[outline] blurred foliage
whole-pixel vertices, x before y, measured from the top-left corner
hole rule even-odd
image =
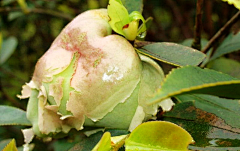
[[[62,0],[26,0],[26,5],[19,5],[21,1],[13,0],[2,0],[0,3],[0,27],[1,43],[11,37],[15,37],[17,40],[17,46],[11,57],[6,60],[0,66],[0,105],[10,105],[24,109],[26,108],[27,100],[20,100],[16,98],[16,94],[20,94],[21,86],[31,78],[36,62],[41,56],[48,49],[55,38],[72,18],[89,9],[100,8],[106,8],[109,0],[70,0],[66,1]],[[194,24],[196,4],[196,0],[180,0],[176,1],[172,0],[144,0],[143,15],[145,18],[152,17],[154,18],[147,34],[146,41],[171,42],[179,43],[186,39],[193,37]],[[204,39],[209,39],[238,11],[234,6],[224,3],[220,0],[207,0],[204,2],[203,25],[203,31],[202,35]],[[20,130],[22,126],[4,126],[0,128],[0,141],[6,139],[15,138],[18,147],[23,144],[23,137]],[[48,142],[42,142],[35,138],[34,143],[41,144],[34,150],[43,150],[40,146],[49,146],[49,150],[54,150],[54,143],[50,145]],[[75,132],[74,135],[71,135],[65,140],[73,143],[80,139]],[[231,32],[236,33],[240,28],[240,21],[232,27]],[[236,55],[226,55],[226,57],[239,61],[240,60],[239,53],[234,54]],[[163,64],[166,73],[171,66]]]

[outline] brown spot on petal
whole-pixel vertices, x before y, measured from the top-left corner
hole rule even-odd
[[[61,37],[60,41],[59,46],[66,50],[75,52],[76,51],[80,51],[80,46],[84,40],[86,36],[86,33],[84,32],[81,33],[80,30],[81,29],[75,28],[67,32],[62,34]]]
[[[96,68],[100,63],[103,56],[104,56],[102,51],[98,48],[96,48],[89,44],[87,37],[87,33],[85,32],[81,32],[79,28],[74,28],[62,34],[59,42],[57,42],[59,46],[68,51],[72,51],[74,52],[78,51],[80,54],[80,59],[83,65],[83,70],[84,68],[87,72],[91,66],[92,67]]]

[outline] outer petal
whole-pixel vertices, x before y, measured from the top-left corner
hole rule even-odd
[[[172,107],[174,104],[170,98],[167,102],[166,100],[164,105],[162,102],[155,104],[151,105],[147,105],[146,102],[148,100],[155,94],[160,87],[161,83],[164,78],[164,74],[162,70],[158,64],[151,59],[145,56],[141,55],[140,56],[143,63],[143,69],[142,74],[140,91],[139,96],[139,105],[143,107],[143,109],[146,114],[146,118],[149,118],[156,114],[158,110],[158,107],[162,105],[164,106],[164,109],[168,108],[168,109]]]
[[[62,131],[67,133],[71,128],[82,129],[86,117],[95,122],[102,119],[110,112],[118,106],[123,106],[128,103],[132,104],[134,99],[135,103],[135,108],[131,114],[133,115],[137,106],[137,98],[138,86],[140,81],[142,66],[141,62],[133,47],[127,40],[120,36],[114,35],[108,35],[112,32],[107,20],[109,20],[106,9],[98,9],[85,12],[76,17],[72,22],[68,24],[54,42],[48,51],[41,57],[36,66],[32,81],[36,84],[36,89],[40,95],[38,98],[32,96],[28,109],[29,118],[33,124],[34,131],[37,135],[55,133]],[[30,111],[32,107],[37,109],[34,111]]]
[[[69,30],[78,29],[79,34],[86,33],[83,41],[79,47],[80,58],[79,58],[76,71],[71,82],[71,87],[82,95],[77,99],[69,99],[68,105],[81,103],[84,107],[84,112],[86,116],[94,121],[96,121],[104,117],[109,111],[110,113],[118,103],[126,101],[136,87],[140,80],[141,68],[141,64],[137,54],[129,42],[121,36],[113,35],[106,36],[110,27],[107,20],[102,20],[107,18],[106,10],[102,10],[103,12],[98,21],[96,18],[92,19],[91,15],[96,15],[95,11],[84,13],[89,15],[89,19],[82,16],[73,20],[79,24],[69,25]],[[69,106],[68,111],[75,112]],[[87,23],[90,26],[86,26]],[[98,24],[97,28],[95,24]]]
[[[137,107],[138,107],[138,96],[140,84],[138,84],[131,95],[125,102],[121,103],[120,103],[115,107],[113,111],[109,112],[106,116],[97,122],[93,122],[93,121],[87,118],[85,122],[85,125],[89,126],[100,127],[114,128],[123,129],[129,129],[130,124],[134,115],[135,115]]]

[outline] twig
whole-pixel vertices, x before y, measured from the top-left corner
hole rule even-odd
[[[223,27],[212,37],[204,49],[201,50],[201,52],[205,53],[219,40],[225,33],[225,32],[229,30],[232,26],[233,25],[240,19],[240,11],[238,11]]]
[[[139,48],[143,47],[147,45],[155,43],[156,42],[147,41],[143,41],[135,40],[134,43],[134,47]]]
[[[29,9],[29,13],[33,13],[44,14],[56,17],[65,19],[69,21],[70,21],[74,18],[72,16],[68,14],[64,14],[63,12],[58,12],[53,10],[38,8],[31,8],[33,9]],[[3,7],[5,8],[0,8],[0,13],[3,12],[11,12],[18,11],[22,11],[22,9],[18,7]]]
[[[205,11],[204,11],[206,19],[205,24],[206,25],[205,30],[211,38],[213,35],[213,28],[214,30],[212,18],[213,5],[213,1],[211,1],[207,0],[206,2],[205,0]]]
[[[203,4],[203,0],[198,0],[197,3],[196,13],[195,24],[194,39],[192,44],[192,48],[194,48],[198,50],[201,50],[201,37],[202,21],[202,12]]]

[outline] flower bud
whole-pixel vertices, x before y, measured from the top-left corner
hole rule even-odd
[[[132,129],[142,122],[154,116],[157,112],[159,104],[147,105],[146,101],[151,98],[159,87],[161,82],[164,77],[162,70],[154,61],[147,57],[138,55],[132,45],[126,39],[121,36],[111,34],[111,28],[108,22],[109,18],[106,9],[98,9],[84,12],[78,16],[64,28],[58,37],[54,41],[49,49],[38,61],[31,81],[23,86],[22,96],[19,98],[26,98],[30,97],[27,108],[27,117],[32,123],[34,133],[39,136],[47,136],[56,134],[62,132],[66,133],[73,128],[80,130],[85,126],[103,127],[123,129]],[[171,100],[167,100],[167,106],[172,106],[173,104]]]

